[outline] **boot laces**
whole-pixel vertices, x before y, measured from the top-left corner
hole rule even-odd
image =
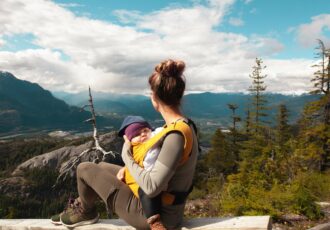
[[[64,212],[67,212],[67,210],[73,207],[75,199],[74,201],[74,199],[70,197],[67,202],[67,204],[64,210]]]
[[[83,209],[80,202],[77,200],[73,203],[73,208],[72,206],[74,214],[81,214],[83,213]]]

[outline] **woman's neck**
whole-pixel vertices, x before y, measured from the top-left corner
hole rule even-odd
[[[161,106],[160,110],[159,111],[164,119],[166,124],[167,125],[168,125],[184,117],[179,107],[175,107],[175,108],[167,106]]]

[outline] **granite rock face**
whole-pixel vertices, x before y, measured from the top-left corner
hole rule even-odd
[[[36,168],[41,168],[45,167],[53,169],[61,172],[63,166],[68,160],[73,158],[77,156],[85,150],[93,147],[93,140],[78,146],[66,146],[61,148],[32,158],[26,161],[21,164],[12,172],[12,176],[19,176],[23,175],[25,170]],[[116,132],[111,132],[100,136],[100,145],[107,151],[113,151],[118,153],[115,158],[110,155],[107,155],[106,162],[118,164],[122,164],[120,154],[123,142],[122,138],[118,137]],[[81,158],[81,162],[90,161],[93,154],[95,154],[95,151],[92,151],[86,154]]]

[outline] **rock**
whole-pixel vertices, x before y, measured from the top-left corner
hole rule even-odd
[[[309,229],[310,230],[330,230],[330,223],[324,223],[326,224],[322,224],[315,226],[314,227]]]
[[[77,156],[85,150],[89,148],[93,147],[93,140],[78,146],[66,146],[61,148],[32,158],[26,161],[21,164],[12,172],[12,176],[19,176],[23,175],[25,170],[30,169],[47,167],[55,170],[60,171],[64,163],[73,158]],[[123,142],[122,138],[118,137],[116,132],[111,132],[100,136],[99,141],[100,139],[100,145],[107,151],[111,150],[120,153],[122,146]],[[122,162],[119,154],[116,158],[112,158],[109,154],[107,162],[121,164]],[[82,161],[88,161],[93,151],[92,151],[81,158]]]
[[[26,181],[23,177],[12,177],[1,180],[0,181],[0,194],[10,194],[10,196],[15,197],[19,197],[26,198],[29,194],[29,187]]]
[[[306,216],[295,214],[286,214],[281,216],[281,220],[288,222],[300,221],[304,221],[308,219]]]

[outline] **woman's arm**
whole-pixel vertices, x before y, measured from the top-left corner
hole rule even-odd
[[[151,171],[147,171],[141,167],[133,160],[131,150],[131,146],[129,142],[125,142],[122,152],[122,157],[125,164],[129,171],[141,188],[148,196],[152,197],[158,195],[167,185],[169,181],[175,173],[175,170],[178,165],[183,153],[184,139],[181,133],[177,132],[173,132],[168,134],[164,140],[161,150],[157,159],[154,166]]]

